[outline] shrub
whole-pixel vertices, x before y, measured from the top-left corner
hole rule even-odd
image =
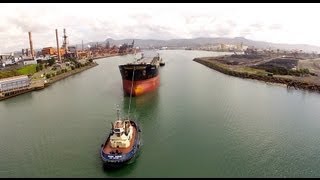
[[[55,63],[55,59],[53,58],[51,58],[48,60],[49,66],[51,66]]]

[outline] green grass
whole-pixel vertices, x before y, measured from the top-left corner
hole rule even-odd
[[[11,76],[26,75],[30,75],[28,74],[33,75],[36,71],[36,66],[38,65],[33,64],[31,65],[27,65],[23,67],[18,69],[8,70],[0,71],[0,79],[4,78],[13,77]]]
[[[38,65],[34,64],[31,64],[33,65],[27,65],[17,70],[17,72],[21,75],[29,75],[29,74],[31,75],[35,73],[36,71],[36,66]]]
[[[238,69],[242,72],[245,72],[253,74],[264,75],[268,74],[267,73],[265,70],[257,69],[249,67],[245,67],[247,66],[243,67],[242,67]]]
[[[4,78],[13,77],[11,76],[16,76],[20,75],[17,71],[13,70],[9,70],[11,71],[0,71],[0,79]]]

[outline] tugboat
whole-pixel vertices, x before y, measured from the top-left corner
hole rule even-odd
[[[140,148],[140,133],[141,131],[136,121],[130,118],[120,118],[120,111],[121,110],[117,109],[117,113],[118,119],[113,123],[111,123],[111,131],[108,136],[106,141],[101,146],[100,154],[103,162],[104,167],[108,169],[113,168],[118,168],[124,165],[133,160],[136,156]]]

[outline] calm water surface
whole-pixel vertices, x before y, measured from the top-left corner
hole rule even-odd
[[[320,95],[298,90],[288,90],[284,87],[251,80],[246,80],[225,75],[192,61],[194,57],[222,55],[212,52],[175,50],[158,51],[167,64],[160,69],[160,87],[154,92],[132,99],[132,115],[138,119],[142,127],[143,147],[137,160],[121,169],[111,172],[103,170],[99,155],[100,146],[110,129],[110,124],[116,117],[116,104],[120,105],[123,114],[127,115],[129,98],[123,96],[121,77],[117,65],[134,60],[132,55],[97,60],[99,66],[58,82],[44,90],[23,95],[0,102],[0,177],[320,177]]]

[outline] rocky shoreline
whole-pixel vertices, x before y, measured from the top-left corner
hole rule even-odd
[[[264,75],[255,74],[244,72],[238,72],[222,66],[220,65],[222,64],[217,61],[211,60],[205,60],[201,58],[196,58],[192,60],[208,67],[225,74],[237,77],[250,79],[254,79],[267,82],[285,84],[288,88],[292,88],[306,90],[315,91],[320,93],[320,85],[315,84],[292,79],[276,77]]]

